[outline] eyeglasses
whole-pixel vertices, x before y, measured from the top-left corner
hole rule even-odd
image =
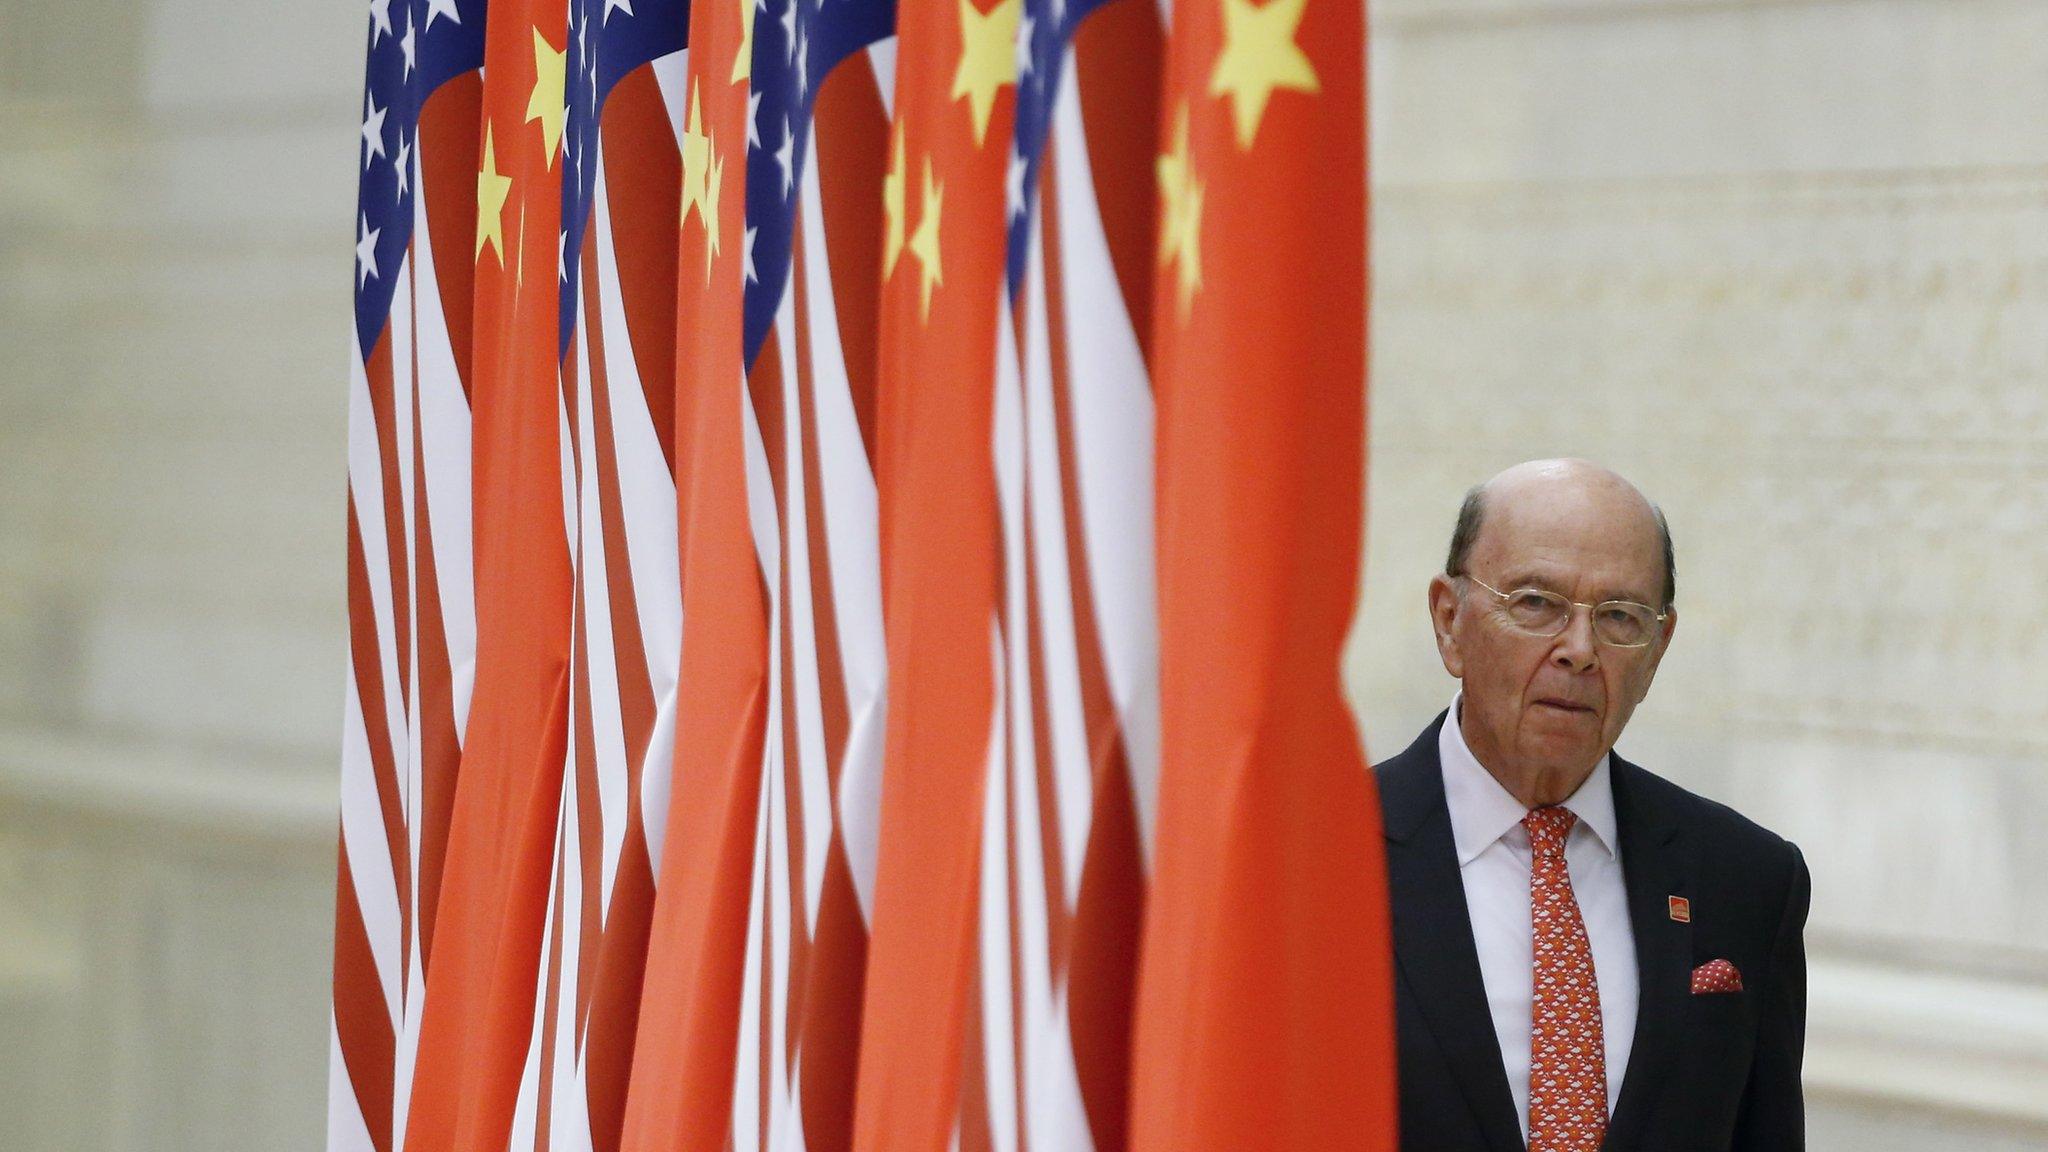
[[[1535,588],[1523,588],[1508,592],[1497,590],[1469,573],[1459,574],[1498,598],[1502,610],[1511,626],[1533,635],[1551,637],[1561,635],[1569,625],[1574,607],[1587,607],[1590,613],[1593,635],[1602,644],[1613,647],[1636,648],[1647,646],[1655,639],[1659,625],[1669,617],[1669,611],[1659,612],[1644,604],[1625,600],[1609,600],[1594,604],[1571,601],[1557,593]]]

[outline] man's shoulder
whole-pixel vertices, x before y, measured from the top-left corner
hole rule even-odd
[[[1447,715],[1447,710],[1429,724],[1406,749],[1373,765],[1372,770],[1380,796],[1386,834],[1393,839],[1402,839],[1444,802],[1438,746],[1439,733]]]
[[[1702,796],[1616,755],[1613,762],[1618,808],[1646,813],[1684,833],[1696,879],[1708,888],[1744,892],[1760,916],[1772,917],[1789,905],[1802,901],[1810,882],[1803,856],[1795,844],[1724,803]]]
[[[1726,804],[1695,793],[1650,770],[1616,755],[1612,762],[1617,788],[1636,791],[1638,799],[1637,807],[1658,812],[1701,839],[1745,853],[1781,858],[1798,852],[1794,844]]]

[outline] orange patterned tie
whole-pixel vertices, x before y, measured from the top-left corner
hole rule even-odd
[[[1533,954],[1533,992],[1528,1130],[1528,1152],[1596,1152],[1607,1127],[1607,1093],[1601,1008],[1588,937],[1566,865],[1565,845],[1577,817],[1568,809],[1553,806],[1531,810],[1524,819],[1532,847],[1531,894]]]

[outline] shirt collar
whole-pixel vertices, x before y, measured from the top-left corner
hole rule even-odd
[[[1479,763],[1464,740],[1460,722],[1462,692],[1455,696],[1439,735],[1439,752],[1446,798],[1459,865],[1464,867],[1502,837],[1518,829],[1528,810]],[[1611,781],[1610,754],[1604,754],[1579,788],[1564,802],[1609,856],[1618,859],[1617,823]]]

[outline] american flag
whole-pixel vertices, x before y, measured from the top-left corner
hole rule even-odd
[[[681,627],[676,507],[675,288],[687,6],[679,0],[571,0],[567,14],[560,230],[557,236],[558,345],[575,505],[575,588],[568,767],[562,779],[544,933],[539,941],[532,1024],[510,1137],[512,1149],[612,1151],[620,1144],[654,896],[654,868],[667,818]]]
[[[355,245],[355,338],[350,346],[348,584],[351,665],[346,694],[328,1142],[332,1149],[395,1149],[404,1127],[427,972],[435,954],[436,913],[477,646],[471,556],[469,345],[474,166],[484,26],[482,0],[378,0],[370,6]]]
[[[1018,28],[1015,144],[1005,164],[1007,259],[998,337],[994,458],[1003,528],[1001,640],[1007,746],[989,764],[980,909],[988,1147],[1121,1150],[1124,1137],[1132,991],[1145,881],[1142,842],[1155,792],[1159,740],[1153,539],[1153,395],[1148,369],[1153,262],[1152,131],[1164,35],[1154,0],[1024,0]]]
[[[877,507],[875,358],[881,198],[896,17],[892,0],[758,0],[752,20],[743,247],[743,351],[747,372],[746,440],[759,448],[747,478],[750,502],[773,513],[758,539],[770,614],[768,694],[730,1137],[734,1150],[844,1149],[849,1146],[858,1027],[871,912],[885,697]]]

